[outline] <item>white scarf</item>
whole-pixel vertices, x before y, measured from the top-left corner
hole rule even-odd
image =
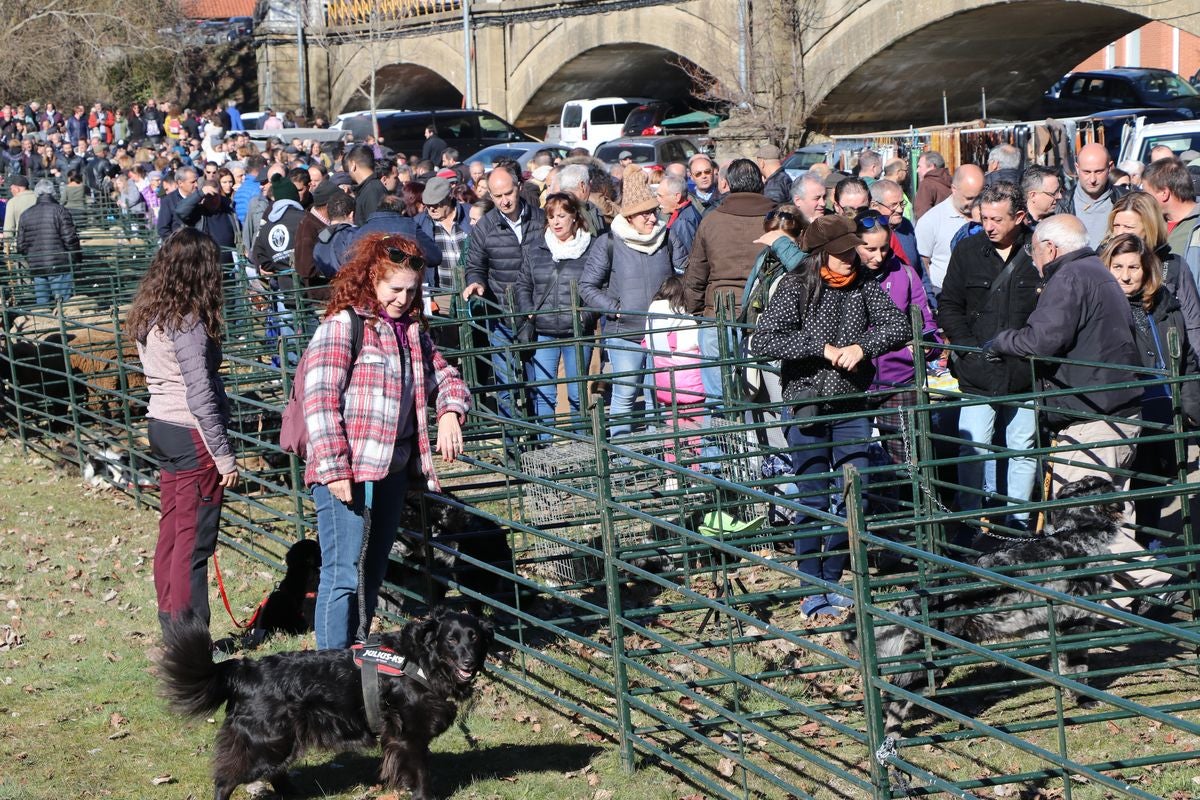
[[[562,242],[548,228],[543,235],[554,261],[564,261],[578,258],[585,252],[591,240],[591,235],[586,229],[580,228],[576,232],[572,239]]]
[[[612,234],[618,237],[630,248],[645,254],[653,254],[665,243],[667,228],[665,222],[661,221],[656,222],[655,226],[648,234],[640,234],[621,214],[614,218],[611,228]]]

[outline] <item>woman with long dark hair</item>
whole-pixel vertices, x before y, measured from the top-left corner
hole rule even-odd
[[[190,615],[209,621],[207,561],[215,550],[224,489],[235,486],[239,474],[228,433],[229,407],[220,375],[223,293],[218,246],[209,236],[187,226],[171,234],[160,247],[138,289],[124,324],[125,333],[136,341],[149,392],[149,438],[151,450],[160,467],[160,524],[154,562],[154,575],[160,623],[164,626]]]
[[[818,217],[805,232],[801,247],[809,254],[795,271],[782,278],[761,317],[749,346],[754,355],[781,360],[782,399],[792,404],[783,415],[799,503],[844,517],[844,501],[840,479],[807,477],[839,472],[846,463],[865,469],[870,425],[865,394],[876,374],[870,360],[910,339],[904,316],[876,281],[864,275],[857,248],[864,244],[850,219],[833,215]],[[845,563],[847,538],[843,528],[831,534],[816,532],[794,540],[799,572],[833,584],[840,581]],[[807,616],[834,616],[851,603],[841,595],[831,592],[815,594],[804,599],[800,610]],[[848,419],[813,421],[816,416],[861,412]],[[809,516],[800,513],[794,522],[801,523]]]
[[[469,391],[456,370],[445,361],[426,330],[420,287],[426,266],[418,244],[402,236],[374,233],[355,241],[332,283],[333,297],[304,357],[304,412],[309,440],[305,478],[315,502],[322,561],[315,622],[318,649],[348,647],[361,625],[356,595],[361,580],[366,603],[361,629],[368,630],[402,511],[411,468],[416,466],[429,489],[438,490],[427,420],[428,397],[436,392],[437,450],[448,463],[463,452],[462,423],[469,407]],[[365,531],[364,513],[370,507],[371,530]]]

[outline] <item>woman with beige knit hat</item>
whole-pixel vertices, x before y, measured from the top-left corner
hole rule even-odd
[[[646,367],[646,352],[641,343],[645,333],[647,310],[662,282],[674,273],[666,225],[657,218],[658,202],[651,190],[646,173],[639,167],[631,164],[624,173],[620,214],[614,218],[610,231],[592,247],[578,287],[584,304],[606,314],[606,347],[613,374],[610,416],[614,420],[609,433],[614,436],[629,433],[632,427],[630,417],[640,387],[647,407],[651,408],[650,383],[643,373]]]

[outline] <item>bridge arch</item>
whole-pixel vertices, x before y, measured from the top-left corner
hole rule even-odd
[[[728,9],[704,18],[678,7],[659,6],[626,10],[618,14],[567,17],[544,29],[524,32],[527,41],[515,41],[512,51],[523,54],[510,65],[507,105],[510,118],[519,126],[539,127],[556,121],[563,102],[578,97],[625,95],[686,98],[693,87],[688,69],[728,82],[737,82],[736,3],[727,3]]]
[[[415,44],[412,40],[396,39],[357,48],[346,63],[339,69],[332,63],[330,72],[334,75],[330,95],[340,99],[332,114],[369,108],[368,90],[372,69],[376,72],[376,108],[456,108],[462,105],[465,84],[461,49],[457,50],[439,38],[430,37]],[[373,58],[370,46],[377,48]]]
[[[1069,69],[1100,48],[1154,18],[1200,34],[1200,14],[1193,0],[1137,0],[1117,4],[1109,0],[932,0],[920,3],[896,3],[891,0],[865,0],[829,28],[808,30],[804,37],[806,90],[810,129],[830,133],[934,123],[942,120],[942,90],[946,91],[950,120],[977,118],[981,110],[981,87],[987,90],[989,116],[1015,118],[1040,115],[1040,94]]]

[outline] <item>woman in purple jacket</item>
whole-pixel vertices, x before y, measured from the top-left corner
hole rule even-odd
[[[913,268],[902,262],[890,248],[891,231],[886,217],[873,210],[864,210],[856,216],[857,233],[864,243],[857,248],[862,265],[908,319],[912,308],[918,308],[922,317],[922,338],[938,342],[937,327],[920,277]],[[903,346],[874,357],[875,376],[870,389],[872,407],[896,409],[913,407],[917,401],[914,383],[915,371],[912,347]],[[883,414],[875,418],[875,424],[881,435],[895,437],[884,440],[884,447],[892,463],[905,462],[903,441],[896,437],[899,431],[897,414]]]
[[[125,334],[135,338],[150,395],[148,414],[151,452],[160,465],[160,523],[153,567],[160,623],[165,626],[185,616],[195,616],[209,622],[207,561],[215,549],[224,490],[237,484],[238,470],[228,434],[229,406],[218,371],[222,360],[221,343],[223,295],[219,250],[212,237],[186,226],[167,236],[138,288],[125,323]]]

